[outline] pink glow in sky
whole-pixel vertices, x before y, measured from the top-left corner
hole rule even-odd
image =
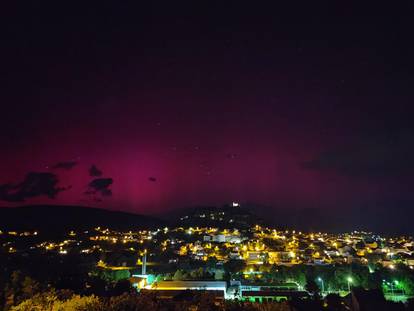
[[[274,209],[296,207],[320,207],[342,210],[347,207],[398,199],[413,200],[411,187],[414,174],[414,131],[412,119],[413,51],[411,36],[412,17],[390,12],[388,6],[386,17],[370,15],[346,16],[341,6],[336,13],[317,10],[321,16],[306,13],[298,17],[297,7],[293,9],[295,20],[278,10],[247,7],[193,8],[178,9],[172,1],[172,6],[129,9],[125,6],[85,7],[85,11],[39,10],[38,6],[8,12],[2,51],[3,90],[0,94],[0,206],[42,203],[85,205],[150,214],[193,205],[219,205],[233,201],[264,205]],[[66,188],[53,199],[21,190],[27,201],[11,202],[10,193],[17,191],[28,172],[52,172],[59,177],[59,187]],[[102,178],[113,178],[112,194],[101,198],[99,203],[86,193],[91,179],[87,170],[93,164],[103,171]],[[55,163],[76,160],[76,164],[71,170],[53,169]]]

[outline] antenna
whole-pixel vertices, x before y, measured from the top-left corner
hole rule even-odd
[[[142,273],[140,274],[145,275],[146,275],[146,266],[147,256],[146,258],[147,254],[147,250],[145,250],[143,254],[142,261]]]

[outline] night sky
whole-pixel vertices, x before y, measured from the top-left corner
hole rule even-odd
[[[230,201],[267,206],[267,213],[280,209],[317,207],[342,212],[352,207],[385,206],[391,210],[396,206],[411,210],[414,199],[414,124],[413,120],[414,80],[413,6],[407,1],[400,1],[391,7],[336,5],[332,7],[296,3],[290,7],[264,7],[252,2],[250,6],[217,4],[196,1],[198,6],[177,7],[176,1],[169,5],[139,6],[92,4],[86,6],[42,5],[38,2],[2,9],[0,120],[0,206],[13,206],[31,204],[65,204],[91,206],[149,214],[194,205],[220,205]]]

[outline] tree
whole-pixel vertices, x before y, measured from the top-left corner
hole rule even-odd
[[[5,306],[6,309],[14,305],[18,304],[24,300],[32,297],[36,294],[40,292],[41,288],[40,284],[33,279],[27,276],[24,276],[21,271],[13,271],[10,276],[9,281],[6,285],[4,290]]]
[[[40,284],[31,278],[26,276],[23,280],[21,285],[21,289],[22,299],[27,299],[32,297],[36,294],[40,292]]]
[[[212,311],[219,310],[218,306],[216,306],[215,301],[215,296],[207,292],[204,293],[201,293],[197,295],[196,294],[195,300],[194,298],[197,308],[197,310],[202,311]]]
[[[214,279],[217,280],[223,280],[224,278],[224,270],[218,269],[217,269],[214,274]]]
[[[50,310],[52,311],[57,310],[62,310],[67,311],[71,310],[88,311],[97,311],[104,310],[103,306],[99,298],[93,295],[91,296],[84,296],[74,295],[73,297],[65,301],[56,300],[53,306]]]
[[[208,257],[206,264],[206,267],[212,269],[216,268],[217,262],[218,262],[216,258],[214,257]]]
[[[179,270],[176,271],[173,277],[173,280],[182,280],[186,279],[187,276],[185,272],[179,269]]]
[[[65,300],[60,300],[54,291],[50,291],[42,294],[38,294],[29,299],[25,300],[16,306],[13,307],[9,310],[14,311],[32,311],[36,310],[47,311],[71,311],[75,310],[84,311],[97,311],[104,310],[102,303],[99,298],[93,295],[91,296],[84,296],[74,295],[69,298]]]
[[[262,311],[291,311],[292,309],[289,305],[288,303],[276,303],[272,302],[274,303],[258,304],[254,304],[253,306],[253,310]]]
[[[98,268],[92,271],[91,274],[106,281],[107,282],[117,282],[121,280],[128,279],[131,275],[130,271],[126,269],[124,270],[115,270]]]
[[[120,295],[126,292],[131,292],[132,288],[131,284],[129,280],[122,280],[117,282],[116,282],[112,289],[110,290],[110,294],[111,296],[115,296]]]
[[[327,304],[330,311],[340,311],[344,309],[342,304],[342,300],[340,296],[336,294],[328,294],[325,299],[326,299]]]
[[[235,259],[230,259],[230,260],[225,263],[224,262],[224,267],[225,271],[231,274],[241,272],[245,269],[246,265],[244,261],[243,260]]]
[[[204,271],[203,268],[199,268],[199,269],[192,270],[190,273],[191,280],[192,279],[202,279],[204,275]]]
[[[154,311],[159,310],[160,301],[159,301],[154,293],[145,290],[141,291],[139,295],[130,293],[125,293],[121,296],[111,297],[109,301],[106,305],[104,311],[122,311],[126,310],[137,311]]]
[[[317,295],[320,291],[320,289],[317,283],[312,278],[308,278],[306,283],[305,288],[307,291],[313,295]]]

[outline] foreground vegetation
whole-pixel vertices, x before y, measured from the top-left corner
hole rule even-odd
[[[352,301],[349,296],[344,298],[336,294],[328,294],[324,299],[316,283],[309,280],[304,287],[313,294],[310,299],[292,301],[280,303],[273,302],[269,303],[245,303],[234,301],[219,301],[211,294],[204,292],[184,292],[173,299],[161,299],[156,292],[144,290],[138,293],[132,288],[127,280],[122,280],[110,283],[91,283],[87,285],[88,289],[81,293],[68,289],[56,289],[49,284],[42,284],[18,271],[14,271],[6,282],[2,285],[0,294],[1,310],[10,311],[30,311],[34,310],[51,311],[124,311],[234,311],[239,310],[244,311],[323,311],[347,311]],[[379,290],[371,297],[372,303],[376,303],[375,311],[414,310],[414,304],[412,300],[405,304],[386,301]],[[101,289],[93,287],[99,284],[104,285]],[[354,291],[365,292],[361,288]]]
[[[274,302],[261,304],[257,303],[219,302],[215,301],[213,296],[206,293],[195,294],[185,299],[167,300],[158,299],[156,294],[152,292],[144,292],[139,294],[130,292],[117,296],[110,297],[86,296],[76,295],[67,291],[60,291],[50,290],[43,293],[39,293],[28,299],[23,300],[22,302],[5,310],[16,311],[31,311],[35,310],[50,311],[165,311],[276,311],[343,311],[350,310],[351,300],[345,300],[336,295],[328,295],[324,301],[316,296],[312,299],[304,301],[294,301],[279,303]],[[365,310],[386,311],[405,311],[414,310],[414,303],[404,304],[388,302],[380,299],[380,301],[373,301],[367,305],[373,307]]]

